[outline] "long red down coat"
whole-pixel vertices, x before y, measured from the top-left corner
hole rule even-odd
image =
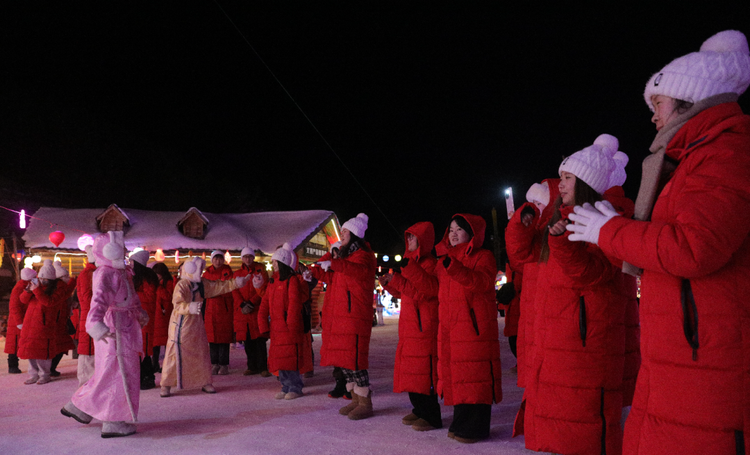
[[[679,163],[671,179],[656,200],[650,223],[615,217],[602,227],[598,243],[604,251],[643,269],[640,306],[642,363],[631,413],[626,422],[624,448],[625,454],[709,454],[750,453],[750,235],[750,117],[743,114],[737,103],[725,103],[707,109],[693,117],[677,132],[668,145],[666,155]]]
[[[23,292],[20,297],[20,301],[28,305],[24,319],[19,344],[18,357],[24,359],[51,359],[59,353],[68,350],[73,343],[71,338],[65,332],[61,333],[62,328],[61,323],[65,324],[69,313],[68,300],[71,291],[66,283],[58,279],[56,287],[51,295],[46,295],[44,291],[49,285],[45,286],[40,284],[33,292]],[[67,338],[68,342],[64,341],[63,333]]]
[[[205,320],[204,322],[208,341],[210,343],[226,344],[231,343],[234,331],[233,323],[234,309],[234,303],[232,293],[228,293],[206,299]],[[224,264],[218,270],[212,265],[207,268],[202,276],[203,279],[215,281],[223,281],[233,279],[233,272],[230,266]]]
[[[516,420],[514,434],[524,434],[526,449],[567,454],[620,454],[622,449],[621,417],[626,337],[625,316],[628,303],[624,274],[596,245],[569,241],[567,230],[564,235],[547,237],[550,250],[548,263],[540,263],[536,280],[535,345],[531,368],[527,373],[524,398]],[[564,220],[572,211],[572,207],[560,207]]]
[[[495,258],[489,250],[481,248],[484,240],[486,223],[482,217],[468,214],[457,214],[468,222],[474,234],[468,243],[451,247],[448,237],[449,228],[436,248],[438,263],[435,270],[439,285],[439,325],[438,394],[443,397],[445,405],[498,403],[502,400],[501,371],[498,320],[494,283],[497,270]],[[446,256],[452,258],[447,268],[442,264]]]
[[[309,333],[305,333],[302,314],[303,304],[309,297],[309,284],[296,274],[283,281],[275,273],[273,282],[268,284],[257,313],[258,325],[260,333],[270,332],[270,344],[268,361],[269,371],[297,371],[301,373],[312,371],[313,367],[311,354],[311,338]]]
[[[261,302],[261,297],[269,283],[267,272],[263,264],[254,262],[249,266],[243,263],[240,269],[234,272],[235,278],[258,274],[263,277],[264,281],[260,289],[256,291],[251,278],[242,288],[236,289],[232,292],[234,307],[234,329],[236,341],[246,341],[248,331],[251,339],[258,339],[263,332],[258,329],[258,312]],[[240,306],[244,301],[251,302],[254,307],[253,311],[247,314],[243,314]]]
[[[94,343],[90,336],[86,331],[85,325],[91,305],[91,301],[93,293],[92,286],[93,273],[97,267],[92,263],[88,263],[77,277],[76,290],[80,306],[79,323],[77,327],[78,345],[77,350],[79,355],[94,355]]]
[[[27,309],[27,305],[21,301],[21,296],[30,281],[18,280],[11,292],[9,303],[9,315],[4,352],[7,354],[17,354],[21,331],[17,326],[23,324],[25,314]]]
[[[396,297],[401,298],[401,309],[398,326],[399,334],[394,370],[394,392],[412,392],[426,395],[435,394],[438,380],[437,364],[438,352],[437,344],[438,322],[438,284],[434,272],[437,260],[431,253],[435,239],[434,228],[431,222],[419,222],[406,230],[405,237],[411,233],[418,238],[418,249],[414,251],[407,251],[404,256],[409,259],[408,265],[394,275],[390,282],[384,288]]]
[[[525,381],[526,371],[530,368],[534,347],[534,328],[535,312],[534,303],[536,288],[537,265],[541,249],[542,236],[554,212],[554,202],[559,194],[559,179],[545,179],[550,193],[550,202],[540,214],[538,207],[531,203],[526,203],[517,210],[509,222],[505,232],[506,250],[511,268],[515,273],[514,281],[520,281],[521,291],[519,301],[519,308],[517,336],[517,383],[519,387],[525,387]],[[527,206],[534,211],[534,220],[529,226],[525,226],[521,220],[522,213]]]
[[[328,284],[324,305],[322,323],[321,366],[336,366],[356,371],[368,369],[369,347],[373,317],[373,295],[376,272],[376,259],[368,244],[366,249],[360,248],[345,258],[331,259],[331,265],[327,273],[317,266],[310,269],[314,277]],[[328,260],[331,254],[326,254],[321,260]]]
[[[177,280],[168,277],[165,282],[160,282],[156,289],[156,300],[154,322],[154,327],[153,346],[166,346],[168,340],[169,322],[173,308],[172,300],[175,286]]]
[[[141,328],[143,343],[143,356],[151,356],[154,344],[155,324],[155,317],[157,294],[157,287],[153,284],[144,278],[136,292],[141,303],[142,308],[148,315],[149,320],[147,324]]]

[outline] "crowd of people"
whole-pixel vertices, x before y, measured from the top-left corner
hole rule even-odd
[[[605,133],[561,161],[556,179],[545,175],[526,192],[527,203],[514,212],[506,230],[508,303],[504,330],[517,361],[517,382],[525,390],[513,429],[530,450],[569,454],[749,453],[750,446],[750,306],[746,303],[750,288],[750,117],[743,114],[736,100],[750,86],[750,52],[744,34],[726,30],[709,38],[698,51],[675,59],[650,78],[643,94],[658,132],[644,163],[640,191],[635,202],[624,195],[628,157],[615,137]],[[333,366],[337,385],[328,396],[352,398],[338,413],[356,421],[374,415],[368,360],[377,259],[365,237],[369,217],[362,213],[342,224],[340,243],[313,265],[302,265],[287,243],[273,252],[271,277],[248,249],[242,250],[242,269],[232,272],[219,251],[212,253],[208,269],[201,258],[186,260],[175,280],[163,264],[146,267],[148,253],[135,254],[127,267],[121,231],[99,236],[89,252],[89,264],[75,280],[59,265],[47,260],[37,273],[25,268],[11,296],[11,320],[6,344],[11,372],[18,372],[18,358],[29,359],[28,385],[49,383],[55,357],[71,348],[66,326],[68,298],[76,289],[80,303],[78,390],[60,412],[84,424],[95,418],[103,421],[103,438],[134,434],[140,389],[155,387],[154,372],[161,370],[160,395],[169,398],[175,389],[198,388],[213,394],[212,375],[228,374],[229,347],[232,340],[243,340],[248,360],[246,374],[277,375],[281,388],[274,398],[290,400],[303,396],[303,375],[313,368],[308,308],[312,289],[319,281],[327,284],[322,320],[321,366]],[[403,266],[378,277],[381,286],[402,301],[393,382],[394,393],[407,393],[413,409],[401,421],[418,432],[443,428],[439,400],[454,410],[447,437],[470,444],[490,437],[491,405],[502,401],[498,305],[494,284],[497,269],[495,256],[484,247],[486,221],[480,216],[460,212],[447,221],[444,235],[437,243],[434,224],[423,220],[405,230]],[[163,365],[159,366],[160,346],[166,346]]]

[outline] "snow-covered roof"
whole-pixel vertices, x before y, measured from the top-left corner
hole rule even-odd
[[[208,249],[237,250],[247,247],[270,253],[286,241],[295,249],[310,236],[319,230],[325,222],[332,217],[338,222],[334,212],[321,210],[278,212],[263,212],[234,214],[200,213],[211,221],[204,239],[189,238],[179,232],[177,224],[185,216],[186,212],[149,211],[125,208],[120,210],[127,213],[131,226],[125,230],[124,238],[126,247],[130,250],[139,247],[152,251],[160,248],[164,250],[181,249]],[[57,248],[62,249],[78,249],[77,241],[85,232],[95,238],[99,233],[96,218],[107,209],[100,208],[86,209],[74,209],[42,207],[31,218],[23,238],[27,248],[55,248],[49,239],[49,233],[58,230],[65,234],[65,239]]]

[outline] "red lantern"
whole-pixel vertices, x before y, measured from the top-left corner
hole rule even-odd
[[[64,241],[65,237],[64,233],[60,231],[56,231],[49,234],[49,240],[57,247]]]

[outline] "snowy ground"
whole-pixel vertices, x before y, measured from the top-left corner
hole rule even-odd
[[[512,426],[523,392],[516,385],[516,375],[508,370],[515,362],[504,337],[500,338],[503,369],[503,402],[492,407],[491,439],[468,446],[447,438],[447,429],[452,417],[452,408],[443,407],[443,429],[419,433],[401,423],[401,418],[411,411],[408,395],[392,393],[393,364],[397,341],[398,318],[385,318],[386,326],[374,327],[370,348],[370,373],[373,390],[374,417],[356,422],[338,414],[337,409],[347,403],[342,399],[332,399],[326,396],[333,385],[330,367],[318,367],[320,335],[315,335],[316,366],[314,378],[305,379],[305,397],[290,401],[273,399],[280,386],[274,377],[243,376],[245,356],[243,349],[231,349],[230,376],[214,376],[218,394],[210,395],[198,391],[177,391],[173,397],[159,398],[159,388],[142,392],[137,434],[124,438],[100,439],[101,423],[95,420],[90,425],[82,425],[58,412],[76,389],[76,361],[65,355],[59,368],[63,375],[47,385],[24,385],[28,363],[21,360],[22,375],[8,375],[6,354],[0,355],[0,454],[118,454],[176,453],[187,454],[297,454],[305,452],[320,454],[347,454],[396,453],[415,455],[442,453],[463,454],[531,454],[524,447],[523,437],[511,438]],[[0,354],[4,345],[4,338],[0,343]],[[499,320],[501,334],[503,318]]]

